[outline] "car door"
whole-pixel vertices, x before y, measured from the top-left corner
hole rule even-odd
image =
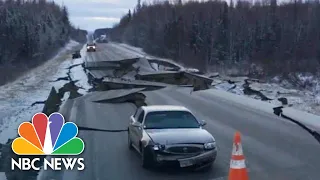
[[[145,113],[144,110],[141,109],[139,112],[137,112],[136,116],[134,118],[135,121],[132,126],[132,138],[133,136],[132,143],[137,147],[139,147],[139,143],[142,137],[142,130],[143,132],[142,124],[144,117]]]
[[[134,135],[134,127],[136,123],[137,120],[136,120],[138,116],[139,116],[141,112],[141,108],[139,108],[135,111],[134,115],[130,116],[129,130],[128,128],[129,132],[128,132],[130,135],[131,141],[133,142],[135,138]]]

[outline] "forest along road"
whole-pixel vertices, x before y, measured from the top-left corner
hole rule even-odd
[[[214,166],[207,172],[188,172],[177,170],[145,170],[141,166],[138,154],[128,149],[127,144],[127,132],[116,133],[85,131],[80,131],[79,136],[85,141],[86,149],[82,155],[85,159],[85,170],[77,172],[71,176],[79,180],[95,179],[100,180],[148,180],[152,179],[159,180],[175,179],[179,180],[198,179],[211,180],[220,178],[225,180],[228,174],[234,133],[238,130],[242,135],[243,148],[250,179],[255,180],[315,180],[319,179],[320,158],[319,154],[320,146],[313,137],[299,127],[274,115],[244,107],[233,102],[216,97],[207,90],[190,93],[191,89],[187,87],[170,87],[159,90],[142,92],[146,95],[146,104],[151,105],[183,105],[192,110],[199,120],[207,120],[205,128],[216,137],[218,148],[218,156]],[[93,103],[89,94],[79,98],[75,102],[74,118],[77,125],[95,128],[114,129],[126,129],[129,122],[129,116],[133,114],[136,108],[133,104],[127,103],[117,104]],[[113,44],[97,44],[97,52],[88,54],[87,61],[95,61],[116,60],[124,58],[136,57],[136,52],[131,53]],[[70,175],[65,175],[65,179],[70,178]]]

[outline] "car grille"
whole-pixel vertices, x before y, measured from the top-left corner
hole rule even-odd
[[[198,153],[202,151],[202,148],[201,148],[197,146],[177,146],[173,147],[170,147],[165,150],[170,153],[181,154],[197,153]]]

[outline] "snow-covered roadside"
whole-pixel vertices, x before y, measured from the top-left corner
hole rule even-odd
[[[269,84],[265,83],[261,84],[256,83],[251,86],[255,89],[261,89],[262,94],[263,93],[272,99],[286,98],[290,107],[314,114],[319,115],[320,115],[320,93],[316,91],[304,90],[293,89],[289,88],[285,88],[282,86],[278,84],[273,83]],[[276,104],[279,102],[274,101],[270,101],[274,104]]]
[[[34,102],[46,100],[52,87],[55,87],[57,90],[69,81],[64,80],[53,82],[59,78],[67,76],[68,68],[72,65],[81,63],[85,60],[81,59],[72,60],[69,52],[81,44],[71,40],[56,56],[42,65],[30,71],[15,81],[2,86],[0,86],[0,143],[5,144],[8,139],[16,137],[17,133],[17,128],[22,121],[30,121],[33,115],[38,112],[41,112],[43,108],[43,104],[38,104],[31,106]],[[83,81],[83,74],[85,74],[81,66],[76,66],[74,70],[72,67],[70,76],[78,79],[71,79],[74,80],[81,80],[76,84],[84,88],[79,93],[83,94],[89,87],[88,82]],[[84,45],[81,51],[82,57],[86,53]]]
[[[320,95],[319,91],[313,91],[305,89],[304,90],[300,90],[292,88],[287,88],[290,86],[279,83],[270,83],[250,82],[250,88],[260,92],[264,95],[273,100],[266,101],[276,106],[280,106],[283,104],[277,99],[282,98],[286,98],[288,102],[288,106],[292,107],[292,108],[300,110],[317,115],[320,115]],[[262,99],[256,95],[246,95],[244,92],[244,88],[243,86],[245,82],[244,80],[249,78],[245,77],[231,78],[225,77],[221,78],[217,77],[214,81],[212,85],[217,89],[227,91],[235,94],[248,96],[254,99]],[[233,83],[228,83],[226,79],[233,81]]]
[[[4,172],[0,172],[0,180],[7,180],[6,176]]]

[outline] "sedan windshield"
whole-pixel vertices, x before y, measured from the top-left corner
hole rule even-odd
[[[176,128],[199,128],[200,126],[199,122],[196,119],[190,112],[184,111],[161,111],[157,112],[151,112],[147,114],[145,120],[144,124],[146,129],[157,129]]]

